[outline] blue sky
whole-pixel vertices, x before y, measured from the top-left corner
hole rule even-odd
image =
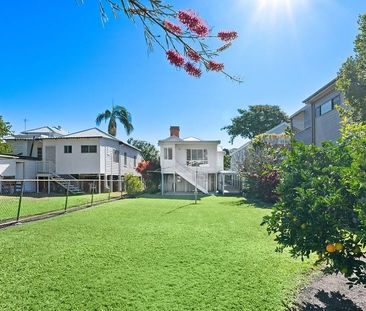
[[[230,119],[236,115],[237,108],[245,108],[252,104],[264,104],[279,105],[290,115],[302,106],[302,100],[335,77],[340,65],[353,52],[353,41],[357,31],[357,16],[366,11],[366,2],[362,0],[199,0],[177,1],[170,1],[179,9],[193,8],[216,30],[237,30],[240,36],[231,49],[227,50],[221,58],[229,72],[242,76],[245,83],[237,84],[219,74],[211,73],[203,75],[200,79],[192,78],[168,64],[162,51],[157,46],[154,53],[148,55],[141,27],[128,21],[122,16],[117,20],[111,19],[104,28],[101,23],[96,0],[86,0],[84,5],[80,6],[73,0],[52,1],[46,0],[21,1],[4,1],[0,13],[0,33],[1,37],[0,60],[0,114],[13,125],[13,129],[17,132],[24,129],[24,118],[28,119],[28,129],[44,125],[60,125],[70,131],[74,131],[95,126],[95,118],[98,113],[110,107],[113,102],[126,106],[133,116],[134,131],[132,137],[147,140],[156,144],[158,139],[168,136],[169,125],[180,125],[182,136],[195,136],[207,139],[221,139],[223,147],[239,146],[244,140],[236,139],[233,146],[228,143],[229,137],[220,128],[230,123]],[[118,137],[127,139],[121,127]]]

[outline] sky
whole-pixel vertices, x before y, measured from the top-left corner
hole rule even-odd
[[[201,0],[169,1],[178,9],[194,9],[215,31],[234,30],[240,34],[233,46],[222,54],[219,60],[224,62],[227,71],[242,78],[244,83],[238,84],[217,73],[207,73],[198,79],[192,77],[168,64],[164,52],[157,46],[152,53],[148,53],[141,26],[137,23],[132,23],[122,15],[116,20],[111,15],[107,24],[103,26],[98,12],[98,0],[85,0],[82,6],[74,0],[51,1],[47,0],[17,1],[3,1],[0,13],[0,113],[11,124],[15,133],[24,130],[24,119],[27,118],[27,129],[48,125],[54,126],[59,125],[71,132],[94,127],[96,115],[115,104],[123,105],[131,112],[134,130],[130,137],[146,140],[155,144],[168,136],[170,125],[180,125],[182,137],[194,136],[206,139],[221,140],[221,146],[228,148],[239,147],[244,139],[236,139],[231,146],[227,132],[219,130],[224,126],[230,124],[230,120],[237,115],[237,109],[259,104],[279,105],[289,116],[302,107],[302,101],[335,77],[341,65],[353,52],[353,42],[357,32],[358,15],[366,12],[366,0]],[[124,140],[128,138],[121,125],[118,131],[118,137]],[[106,130],[107,126],[102,124],[101,129]]]

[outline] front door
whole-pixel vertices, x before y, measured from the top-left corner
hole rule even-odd
[[[53,173],[55,170],[56,154],[56,150],[55,146],[46,146],[45,149],[45,160],[47,164],[49,173]]]
[[[23,179],[24,177],[24,163],[22,162],[16,162],[16,174],[15,178],[19,180]]]

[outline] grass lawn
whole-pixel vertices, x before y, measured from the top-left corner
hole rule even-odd
[[[269,209],[264,209],[243,203],[242,199],[230,197],[208,197],[200,200],[197,206],[188,200],[143,198],[112,202],[95,208],[68,214],[55,218],[15,227],[0,231],[0,310],[43,310],[83,310],[87,311],[98,310],[221,310],[284,310],[283,302],[288,302],[292,300],[297,288],[310,270],[311,263],[291,259],[289,255],[274,253],[275,244],[260,224],[263,216],[269,213]]]
[[[22,200],[22,204],[21,208],[20,217],[35,215],[53,211],[64,210],[66,196],[33,197],[25,195]],[[0,196],[0,221],[8,220],[16,218],[17,214],[19,200],[19,196]],[[85,205],[91,203],[91,194],[84,194],[82,195],[70,195],[68,199],[68,208]],[[109,193],[103,193],[99,194],[94,194],[93,202],[108,200],[109,196]],[[111,192],[111,198],[121,197],[121,192]]]

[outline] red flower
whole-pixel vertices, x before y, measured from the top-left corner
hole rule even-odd
[[[189,58],[193,61],[198,62],[201,58],[200,54],[196,52],[196,51],[192,49],[188,49],[186,53]]]
[[[214,61],[208,61],[206,64],[206,68],[209,70],[213,71],[217,71],[218,72],[224,70],[224,64],[222,63],[218,63]]]
[[[191,63],[189,63],[189,62],[185,64],[184,68],[186,72],[190,75],[194,76],[195,77],[200,77],[202,73],[200,69],[196,67]]]
[[[186,11],[178,11],[178,12],[177,16],[180,21],[189,28],[189,30],[201,37],[206,37],[209,33],[209,29],[208,27],[202,19],[194,12],[190,10]]]
[[[218,33],[217,36],[219,38],[223,41],[225,42],[229,42],[234,40],[238,37],[238,33],[234,31],[222,31]]]
[[[172,32],[178,34],[182,34],[183,31],[182,30],[180,26],[179,25],[175,25],[175,24],[167,20],[165,20],[164,23],[164,27],[171,31]]]
[[[143,173],[147,170],[151,169],[151,163],[152,162],[148,161],[142,160],[144,161],[139,162],[135,170],[139,173]]]
[[[185,64],[185,60],[183,56],[181,54],[174,50],[169,50],[166,52],[167,58],[171,64],[177,66],[177,67],[181,67]]]

